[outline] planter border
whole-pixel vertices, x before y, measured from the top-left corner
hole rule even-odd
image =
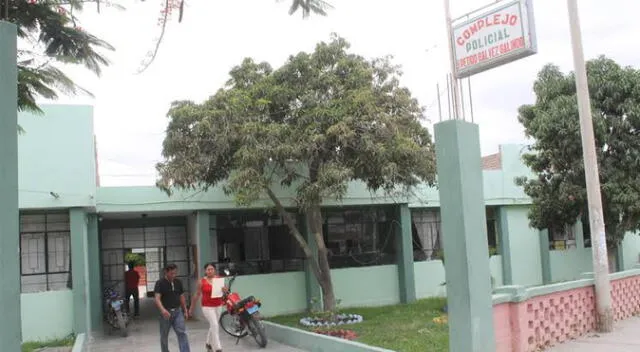
[[[299,323],[305,327],[316,328],[332,328],[357,324],[362,323],[364,320],[363,316],[358,314],[348,314],[345,313],[341,314],[337,314],[336,318],[343,319],[350,319],[346,322],[341,322],[337,323],[328,321],[330,320],[320,318],[313,316],[307,316],[300,319]],[[315,319],[320,320],[324,322],[318,325],[308,322]]]
[[[393,352],[395,351],[367,345],[359,342],[347,340],[340,338],[319,334],[274,323],[267,321],[263,321],[265,327],[269,338],[280,343],[312,352],[333,352],[337,351],[346,352]]]
[[[83,352],[85,351],[86,341],[86,335],[83,333],[79,333],[81,334],[77,334],[72,350],[72,352]]]

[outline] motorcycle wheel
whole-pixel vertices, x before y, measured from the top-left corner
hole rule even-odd
[[[115,313],[116,315],[116,320],[120,334],[123,338],[128,336],[128,332],[126,322],[123,313],[119,311]]]
[[[240,318],[236,315],[231,315],[228,311],[224,311],[221,315],[219,319],[219,324],[226,333],[233,337],[238,338],[242,338],[248,335],[248,332],[246,328],[242,327],[241,323],[239,320]]]
[[[256,342],[261,348],[266,348],[268,341],[266,334],[265,328],[261,321],[256,318],[252,316],[248,321],[248,327],[252,334]]]

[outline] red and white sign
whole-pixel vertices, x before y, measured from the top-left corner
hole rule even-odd
[[[530,4],[531,0],[516,0],[496,4],[500,6],[485,10],[478,10],[476,16],[467,15],[468,19],[458,19],[453,28],[453,44],[458,78],[463,78],[536,53],[536,47],[534,23]]]

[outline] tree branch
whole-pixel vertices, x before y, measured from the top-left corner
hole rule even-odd
[[[276,195],[271,189],[271,188],[265,185],[265,189],[270,199],[271,199],[279,213],[283,218],[285,222],[289,228],[290,232],[294,237],[304,252],[306,258],[309,262],[313,273],[316,278],[320,280],[320,269],[307,242],[297,228],[294,223],[290,213],[286,211],[286,210]]]

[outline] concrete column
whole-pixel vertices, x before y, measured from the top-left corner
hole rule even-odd
[[[505,206],[499,206],[497,213],[499,231],[498,229],[500,251],[503,275],[503,285],[508,286],[513,284],[513,280],[512,259],[509,229],[507,210]]]
[[[3,283],[0,287],[0,332],[0,344],[2,351],[21,351],[21,330],[20,291],[21,287],[20,274],[19,250],[20,246],[19,237],[18,185],[17,110],[17,35],[16,26],[10,23],[0,21],[0,269],[0,275]]]
[[[396,206],[396,218],[399,224],[399,231],[396,231],[396,249],[399,283],[400,299],[401,303],[410,303],[416,301],[415,274],[413,256],[413,241],[411,227],[411,213],[408,204],[400,204]]]
[[[549,240],[549,236],[548,229],[540,230],[539,238],[540,242],[540,250],[541,268],[542,274],[543,284],[550,284],[552,281],[552,274],[550,258]]]
[[[201,210],[196,212],[196,231],[198,247],[198,260],[199,268],[197,268],[198,272],[203,273],[202,268],[206,262],[216,262],[218,260],[213,258],[210,218],[210,212]],[[216,245],[217,243],[217,237],[216,239]]]
[[[496,348],[493,324],[493,312],[488,248],[487,243],[486,216],[483,192],[483,184],[478,125],[459,120],[450,120],[435,124],[437,166],[443,235],[446,239],[444,245],[449,321],[450,343],[449,352],[495,352]]]
[[[323,305],[322,300],[322,290],[311,268],[311,263],[307,260],[305,260],[304,268],[305,272],[306,293],[307,301],[307,306],[309,310],[321,310]],[[297,219],[298,227],[308,244],[315,258],[317,258],[317,244],[313,235],[311,234],[305,214],[300,214]]]
[[[81,208],[72,208],[70,211],[70,226],[71,248],[71,266],[74,315],[74,333],[85,333],[89,331],[87,312],[89,300],[89,295],[87,286],[88,278],[88,260],[87,227],[88,223],[85,210]]]
[[[576,243],[576,248],[579,249],[585,249],[583,224],[582,224],[581,220],[577,220],[575,224],[573,225],[573,229],[575,237]]]
[[[89,289],[89,293],[88,306],[90,311],[89,318],[91,331],[102,331],[103,316],[102,305],[102,301],[103,297],[102,292],[101,269],[100,252],[100,240],[98,224],[98,214],[88,214],[87,236],[88,256],[92,259],[88,261],[89,280],[87,282]]]
[[[617,271],[623,271],[627,269],[625,269],[624,248],[623,241],[622,241],[617,245],[615,254],[616,262],[616,267]]]

